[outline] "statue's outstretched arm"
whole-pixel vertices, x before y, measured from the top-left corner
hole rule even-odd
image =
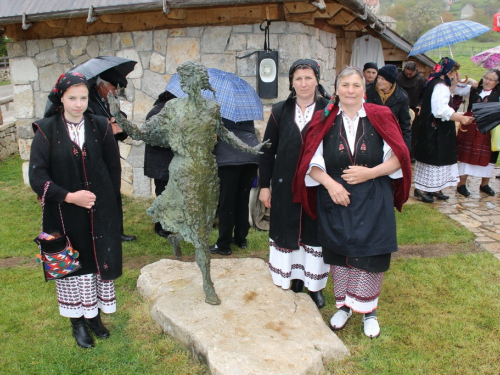
[[[239,150],[253,154],[260,154],[261,147],[268,147],[271,145],[269,139],[253,147],[249,146],[242,141],[233,133],[225,128],[221,118],[218,116],[217,121],[216,132],[218,137],[223,141],[227,143],[231,146]]]
[[[120,109],[119,99],[115,97],[112,93],[108,93],[108,101],[111,113],[120,127],[127,132],[130,137],[135,140],[141,140],[154,146],[170,147],[168,141],[168,134],[164,134],[167,127],[162,127],[162,116],[159,114],[152,117],[140,125],[135,124],[128,120],[121,114]]]

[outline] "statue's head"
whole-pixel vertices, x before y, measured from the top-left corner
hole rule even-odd
[[[209,82],[209,78],[208,73],[206,68],[203,64],[191,61],[187,61],[177,67],[177,72],[178,72],[182,90],[189,94],[194,92],[199,93],[201,89],[209,90],[215,93],[215,90],[211,86]]]

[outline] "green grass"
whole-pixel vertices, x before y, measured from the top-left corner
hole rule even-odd
[[[8,81],[0,81],[0,86],[7,85],[11,84],[11,81],[7,80]]]
[[[22,257],[13,266],[0,269],[0,374],[209,374],[208,368],[191,357],[188,351],[160,331],[150,318],[148,307],[135,289],[140,266],[173,255],[168,241],[154,234],[153,226],[145,211],[152,200],[124,198],[125,231],[138,236],[138,241],[124,244],[124,275],[117,280],[118,313],[103,318],[112,333],[110,340],[97,340],[95,349],[83,350],[78,348],[70,334],[70,323],[58,314],[54,282],[45,283],[39,266],[33,261],[37,250],[32,240],[38,234],[40,226],[40,207],[29,187],[22,184],[20,157],[12,157],[0,163],[0,236],[0,259],[6,262],[15,257]],[[405,206],[401,214],[397,214],[399,244],[430,246],[435,243],[464,247],[464,253],[438,258],[394,258],[383,284],[379,312],[382,334],[377,340],[368,340],[362,333],[361,316],[355,315],[345,329],[338,334],[353,354],[346,361],[327,364],[330,374],[499,374],[500,326],[498,322],[500,307],[500,262],[489,253],[466,253],[473,235],[429,205],[414,204]],[[267,232],[250,230],[248,249],[234,251],[237,257],[258,256],[267,260],[268,244]],[[331,279],[324,293],[327,305],[321,312],[326,323],[335,312]],[[184,255],[193,256],[192,246],[184,245]],[[212,243],[218,234],[214,229]]]

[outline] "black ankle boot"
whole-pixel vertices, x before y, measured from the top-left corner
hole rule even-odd
[[[72,327],[72,334],[75,339],[79,347],[86,348],[90,348],[94,346],[94,343],[92,338],[87,330],[84,317],[83,316],[79,318],[70,318],[71,323]]]
[[[295,293],[299,293],[303,291],[304,283],[304,281],[299,279],[293,279],[291,284],[291,288]]]
[[[322,290],[318,290],[320,291],[314,292],[309,291],[309,293],[313,301],[314,301],[318,308],[319,309],[323,308],[325,306],[325,302],[322,294]]]
[[[94,333],[94,334],[100,338],[108,338],[110,335],[109,331],[106,328],[103,324],[100,317],[100,312],[96,317],[89,319],[85,319],[85,321],[88,326]]]

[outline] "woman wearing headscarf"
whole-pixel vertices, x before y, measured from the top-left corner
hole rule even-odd
[[[448,57],[444,57],[434,68],[434,73],[430,75],[429,79],[423,89],[422,106],[420,114],[420,122],[417,130],[414,155],[416,160],[414,181],[415,185],[414,195],[421,198],[423,202],[432,203],[435,197],[442,200],[450,198],[442,193],[442,189],[451,186],[456,186],[459,181],[457,164],[456,121],[466,125],[472,122],[473,117],[463,115],[455,112],[451,105],[452,99],[450,87],[457,82],[457,73],[460,65]]]
[[[491,147],[491,132],[484,134],[479,131],[475,123],[470,125],[461,127],[457,136],[458,159],[459,163],[458,166],[460,181],[456,191],[467,198],[470,194],[466,184],[469,175],[477,177],[481,177],[480,191],[494,197],[495,193],[489,185],[490,178],[493,174],[495,164],[498,158],[499,152],[492,152]],[[493,69],[484,73],[483,77],[479,83],[473,81],[471,85],[461,85],[455,89],[455,94],[462,96],[469,96],[469,102],[468,111],[471,112],[473,103],[488,102],[498,102],[500,99],[500,88],[498,84],[500,77],[500,71]]]
[[[307,213],[318,218],[318,240],[323,249],[323,258],[331,267],[337,311],[330,321],[332,330],[341,330],[355,311],[363,314],[364,334],[371,338],[379,337],[380,331],[377,315],[378,301],[384,274],[389,268],[392,253],[397,251],[396,225],[394,207],[401,211],[403,203],[408,199],[411,182],[411,167],[409,151],[403,140],[397,120],[388,108],[363,102],[365,87],[362,71],[354,67],[347,67],[339,73],[336,82],[336,96],[324,111],[315,113],[306,135],[293,184],[294,202],[300,202]]]
[[[269,239],[270,246],[269,267],[275,285],[298,292],[302,291],[304,286],[308,289],[311,297],[320,309],[325,305],[321,290],[326,286],[329,268],[323,261],[322,250],[317,240],[317,224],[311,217],[304,213],[300,204],[293,202],[292,182],[303,141],[303,137],[315,112],[324,109],[328,102],[326,92],[320,84],[320,66],[316,61],[309,59],[301,59],[294,62],[289,70],[290,94],[287,100],[278,103],[273,106],[263,139],[271,141],[271,147],[263,150],[259,165],[261,190],[259,197],[264,206],[271,209]]]
[[[40,198],[46,189],[43,217],[43,231],[49,233],[56,231],[66,234],[79,254],[81,269],[55,281],[60,315],[70,318],[74,338],[79,346],[85,348],[93,347],[94,341],[87,328],[100,338],[109,338],[109,332],[101,322],[100,311],[108,314],[116,311],[114,280],[122,274],[122,250],[120,236],[120,218],[116,197],[120,192],[120,177],[121,171],[118,147],[106,118],[86,113],[88,101],[88,82],[81,74],[69,72],[60,76],[48,99],[54,104],[51,116],[33,123],[35,133],[31,147],[29,177],[32,188]]]
[[[385,106],[390,108],[397,119],[403,135],[403,138],[409,150],[411,149],[411,118],[409,110],[409,99],[407,94],[397,82],[398,71],[396,66],[388,64],[379,69],[376,79],[373,85],[367,85],[366,92],[366,102]]]

